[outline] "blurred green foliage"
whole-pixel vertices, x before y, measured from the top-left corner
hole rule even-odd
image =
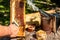
[[[10,17],[9,12],[10,14],[10,0],[0,0],[0,24],[3,25],[9,25]]]
[[[56,7],[56,4],[51,2],[51,0],[33,0],[33,3],[39,8],[43,10],[47,10],[45,11],[52,9]],[[29,7],[27,3],[26,4],[26,13],[30,13],[35,12],[37,11],[34,11]]]

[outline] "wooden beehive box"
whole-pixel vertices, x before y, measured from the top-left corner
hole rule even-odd
[[[29,22],[32,18],[33,20],[34,21],[38,21],[41,26],[42,21],[41,23],[42,19],[41,20],[42,17],[39,12],[37,12],[35,13],[26,14],[25,18],[26,16],[26,22]],[[53,18],[50,24],[53,29],[53,30],[51,31],[56,32],[56,17],[53,17]],[[51,14],[55,13],[55,10],[54,10],[45,11],[48,13]]]

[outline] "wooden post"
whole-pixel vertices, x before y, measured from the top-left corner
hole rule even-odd
[[[19,31],[17,35],[18,36],[25,36],[24,29],[25,31],[25,5],[24,0],[10,0],[10,23],[14,23],[13,22],[17,24],[19,27]]]

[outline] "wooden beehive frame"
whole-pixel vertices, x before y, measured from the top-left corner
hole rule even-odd
[[[20,27],[18,28],[20,28],[18,33],[17,36],[24,36],[25,24],[25,5],[24,0],[10,0],[10,24],[14,23],[13,22],[17,25]],[[21,29],[21,30],[20,31],[20,29]]]

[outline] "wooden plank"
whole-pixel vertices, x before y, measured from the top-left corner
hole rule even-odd
[[[26,34],[24,33],[25,27],[25,17],[24,19],[25,15],[25,6],[24,8],[25,5],[24,0],[10,0],[10,23],[14,23],[13,22],[18,25],[19,29],[19,31],[17,35],[18,36],[24,36]]]

